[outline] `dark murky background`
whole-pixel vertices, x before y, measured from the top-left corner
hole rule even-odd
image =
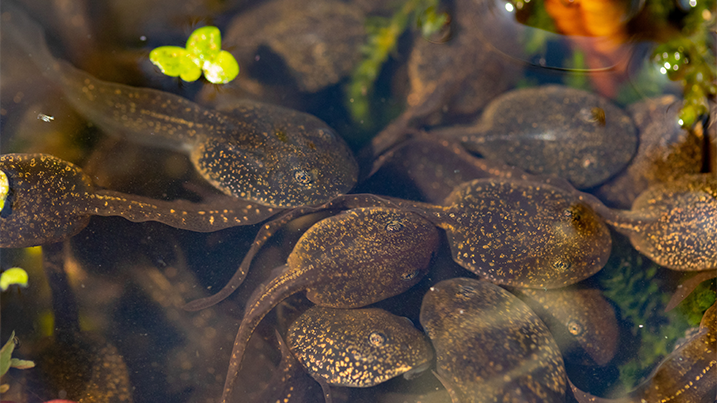
[[[22,5],[43,27],[55,55],[104,80],[169,91],[208,106],[230,97],[247,97],[306,111],[326,121],[358,152],[377,132],[402,112],[409,92],[409,52],[423,39],[413,26],[399,38],[397,49],[380,71],[365,119],[353,121],[345,96],[350,74],[361,58],[360,46],[367,38],[365,26],[368,16],[389,17],[403,1],[320,2],[326,19],[297,23],[312,2],[217,0],[168,1],[111,0],[95,1],[25,0]],[[112,343],[127,364],[134,402],[214,402],[220,397],[231,347],[247,298],[285,259],[301,233],[322,216],[308,216],[290,224],[261,252],[241,289],[219,305],[194,314],[181,310],[183,303],[217,291],[231,277],[253,239],[258,226],[239,227],[206,234],[181,231],[155,223],[131,223],[121,218],[93,217],[88,227],[65,244],[65,266],[80,308],[80,328]],[[21,152],[49,153],[82,166],[100,187],[167,200],[179,198],[195,200],[214,191],[196,174],[186,156],[155,148],[140,146],[107,135],[83,119],[20,52],[3,42],[1,63],[0,146],[2,153]],[[574,50],[564,37],[550,33],[546,47],[526,55],[526,41],[502,41],[506,38],[538,38],[537,30],[516,23],[496,24],[498,30],[484,46],[507,65],[494,78],[506,86],[482,98],[479,91],[472,111],[447,103],[422,122],[427,126],[472,122],[491,97],[508,89],[550,83],[569,83],[607,96],[621,107],[651,95],[671,94],[681,98],[682,86],[666,79],[650,61],[654,27],[639,19],[628,27],[620,43],[625,54],[596,57],[575,65]],[[625,380],[642,380],[695,322],[689,308],[663,313],[664,306],[684,274],[657,267],[634,250],[623,236],[613,233],[613,254],[606,268],[581,284],[600,288],[614,306],[620,328],[618,355],[605,366],[585,365],[585,356],[565,357],[570,380],[599,396],[626,387]],[[12,386],[2,400],[37,402],[64,396],[48,396],[40,372],[53,327],[50,293],[42,268],[40,248],[0,250],[0,270],[19,266],[29,271],[29,288],[13,287],[1,294],[3,344],[14,329],[20,342],[16,356],[37,361],[38,367],[27,371],[11,370],[1,381]],[[201,80],[189,83],[162,75],[147,59],[150,50],[161,45],[183,45],[192,30],[203,25],[217,25],[223,32],[223,47],[237,56],[241,69],[238,79],[223,87]],[[289,299],[265,319],[253,338],[238,385],[250,402],[265,388],[280,359],[272,328],[285,328],[297,312],[309,305],[302,294]],[[334,401],[427,402],[449,401],[439,382],[428,373],[410,382],[400,377],[370,389],[335,388]],[[445,241],[430,274],[408,292],[375,305],[409,318],[417,325],[421,297],[432,284],[449,277],[475,277],[452,261]],[[420,192],[403,178],[384,170],[354,190],[419,200]],[[297,43],[281,47],[293,34],[284,25],[299,31],[330,31],[341,45],[309,58]],[[689,169],[702,173],[710,169],[706,150]],[[603,69],[617,64],[614,58],[626,61],[625,67],[591,74],[568,69]],[[482,18],[510,22],[513,14],[500,12]],[[70,365],[73,355],[50,365]],[[440,7],[450,13],[455,4],[447,2]],[[699,137],[700,147],[708,143],[706,137]],[[458,40],[460,30],[446,44]],[[40,114],[53,118],[49,121],[38,118]]]

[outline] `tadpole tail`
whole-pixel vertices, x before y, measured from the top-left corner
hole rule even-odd
[[[249,301],[247,309],[236,336],[231,355],[223,392],[221,402],[228,403],[234,388],[246,348],[254,331],[265,316],[282,301],[297,292],[306,289],[309,284],[301,278],[303,273],[287,269],[280,275],[271,280],[264,290]]]
[[[221,290],[215,294],[208,297],[195,300],[188,303],[183,307],[184,310],[192,312],[197,311],[213,306],[227,298],[230,295],[242,284],[248,272],[254,257],[259,251],[277,231],[290,221],[299,217],[321,209],[317,207],[303,207],[291,210],[264,225],[257,234],[251,247],[243,259],[239,267],[233,276]]]
[[[156,221],[175,228],[198,232],[211,232],[232,227],[257,224],[276,214],[280,209],[232,199],[230,203],[226,200],[221,200],[216,203],[194,203],[183,200],[166,201],[105,190],[100,190],[89,195],[87,211],[91,215],[110,216],[120,216],[132,222]]]
[[[371,194],[356,194],[339,196],[320,206],[296,208],[287,212],[262,226],[255,239],[236,272],[223,288],[214,295],[192,301],[186,304],[183,309],[191,312],[198,311],[215,305],[228,297],[242,284],[247,275],[254,257],[276,232],[289,222],[304,215],[332,209],[341,209],[373,206],[396,207],[396,203]]]

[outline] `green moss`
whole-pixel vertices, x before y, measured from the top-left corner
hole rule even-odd
[[[399,10],[389,19],[377,17],[367,19],[366,27],[368,35],[367,44],[362,48],[363,58],[354,71],[346,90],[347,107],[354,121],[366,125],[370,125],[370,101],[373,90],[373,86],[383,66],[392,52],[396,50],[398,40],[408,27],[410,22],[414,22],[416,28],[420,28],[423,36],[429,38],[441,30],[448,20],[447,14],[438,12],[439,0],[407,0]]]
[[[716,280],[712,279],[703,282],[683,301],[676,308],[682,316],[684,316],[689,325],[694,327],[698,326],[706,310],[715,303],[717,299]]]
[[[664,281],[659,277],[660,271],[665,270],[641,256],[628,245],[624,242],[618,244],[606,267],[597,277],[604,290],[604,295],[612,301],[617,307],[621,318],[629,323],[629,330],[637,347],[632,356],[619,358],[618,366],[622,386],[629,391],[646,378],[658,363],[672,351],[677,340],[683,337],[690,326],[685,316],[679,311],[663,312],[671,296],[669,292],[664,291]]]

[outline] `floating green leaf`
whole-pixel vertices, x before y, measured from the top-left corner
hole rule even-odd
[[[197,62],[195,58],[183,48],[174,46],[164,46],[152,50],[150,54],[150,60],[160,68],[161,72],[171,77],[180,77],[186,81],[195,81],[201,76],[202,72],[201,66]]]
[[[0,274],[0,289],[3,291],[7,290],[10,285],[18,285],[22,287],[27,287],[28,283],[28,276],[25,270],[15,267],[6,270]]]
[[[195,30],[190,36],[186,44],[186,49],[202,61],[207,61],[212,60],[221,52],[221,35],[219,30],[217,27],[207,26]]]
[[[190,82],[199,79],[203,72],[208,81],[215,84],[223,84],[233,80],[239,74],[239,67],[237,61],[229,52],[221,50],[221,35],[218,27],[207,26],[195,30],[188,39],[185,48],[174,46],[162,46],[151,51],[150,60],[165,74],[172,77],[180,77],[184,80]]]
[[[239,66],[232,54],[226,51],[221,51],[212,61],[206,62],[203,68],[204,73],[207,80],[213,83],[225,83],[234,79],[239,74]]]

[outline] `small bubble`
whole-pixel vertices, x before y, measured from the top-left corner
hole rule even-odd
[[[41,120],[47,123],[52,122],[54,119],[54,117],[49,115],[43,114],[38,114],[37,119]]]

